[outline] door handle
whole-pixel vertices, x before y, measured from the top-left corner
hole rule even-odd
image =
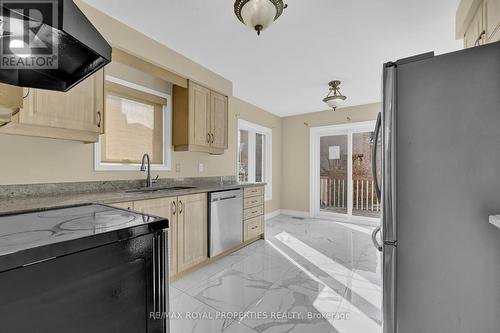
[[[381,123],[381,113],[379,113],[377,119],[376,125],[375,128],[373,144],[372,151],[372,174],[374,181],[375,187],[375,191],[380,205],[381,199],[381,193],[380,186],[378,181],[377,172],[377,151],[378,139],[380,131]]]
[[[378,242],[376,238],[376,235],[380,232],[381,228],[381,225],[374,230],[373,231],[371,236],[373,244],[378,251],[381,252],[383,248],[382,247]]]

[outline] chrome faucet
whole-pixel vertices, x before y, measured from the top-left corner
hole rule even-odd
[[[152,187],[153,184],[151,180],[150,169],[150,159],[148,154],[146,153],[145,153],[142,158],[142,160],[140,170],[142,171],[147,171],[146,185],[147,189],[148,188]],[[147,170],[146,170],[146,166],[145,162],[147,159]]]

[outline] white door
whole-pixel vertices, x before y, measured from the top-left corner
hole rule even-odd
[[[368,223],[378,223],[381,208],[375,190],[375,182],[372,175],[372,154],[375,122],[369,122],[355,123],[311,128],[310,137],[311,144],[310,189],[310,200],[311,214],[316,217],[326,217]]]

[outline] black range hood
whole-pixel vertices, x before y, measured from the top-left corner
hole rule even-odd
[[[97,30],[85,16],[72,0],[0,0],[1,35],[0,66],[0,82],[19,86],[60,91],[67,91],[80,82],[103,67],[111,61],[111,47]]]

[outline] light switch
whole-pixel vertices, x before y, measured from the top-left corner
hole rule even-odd
[[[199,163],[199,171],[200,173],[204,172],[204,164],[203,163]]]

